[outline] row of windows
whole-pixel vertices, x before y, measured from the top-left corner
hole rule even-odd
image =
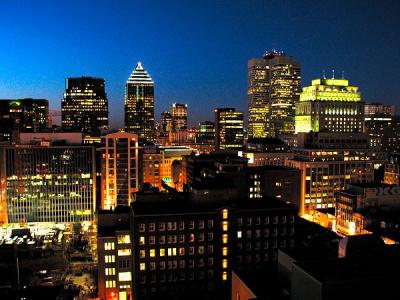
[[[158,223],[158,231],[174,231],[179,230],[183,230],[187,227],[190,230],[194,230],[197,222],[193,221],[182,221],[178,222],[162,222]],[[155,232],[156,230],[156,223],[148,223],[147,225],[149,233],[150,232]],[[205,229],[205,221],[203,220],[199,220],[197,226],[198,229]],[[145,232],[146,230],[146,224],[144,223],[140,223],[139,226],[139,232]],[[208,220],[207,223],[207,228],[212,229],[214,224],[213,220]]]
[[[145,262],[140,263],[139,267],[140,271],[146,271],[146,269],[153,271],[157,269],[157,264],[159,270],[164,270],[168,269],[168,270],[180,268],[181,269],[187,268],[202,267],[206,266],[211,267],[214,265],[214,258],[209,258],[205,259],[201,258],[197,260],[193,259],[184,260],[173,260],[156,262],[152,261],[147,263]],[[224,259],[222,263],[222,267],[227,268],[227,259]]]
[[[240,226],[244,226],[242,225],[249,226],[255,225],[257,226],[262,224],[264,225],[273,224],[277,224],[279,223],[284,224],[288,222],[290,223],[294,223],[295,217],[294,215],[286,216],[285,215],[278,217],[279,216],[253,217],[241,218],[237,218],[237,225]]]
[[[287,246],[292,247],[294,247],[294,241],[295,240],[292,239],[288,240],[283,240],[277,241],[279,240],[266,241],[262,242],[258,241],[253,243],[249,242],[245,243],[238,242],[235,247],[239,250],[243,250],[243,245],[245,246],[244,250],[260,250],[262,245],[262,249],[278,248],[278,242],[279,244],[279,248],[286,248]]]
[[[147,255],[151,258],[160,257],[164,257],[183,256],[186,254],[190,255],[201,254],[199,255],[205,254],[206,249],[207,249],[207,253],[210,254],[214,252],[214,246],[210,245],[206,247],[204,246],[193,247],[193,246],[185,248],[186,247],[182,247],[176,248],[177,247],[169,248],[161,248],[157,250],[157,249],[152,248],[147,251]],[[146,250],[140,250],[139,253],[139,257],[143,259],[146,258]]]
[[[212,270],[203,271],[205,270],[199,270],[197,271],[190,271],[186,272],[182,271],[178,272],[172,272],[157,274],[152,274],[148,276],[144,274],[140,277],[140,283],[143,284],[149,283],[166,282],[174,282],[179,280],[179,281],[200,279],[200,280],[208,278],[209,279],[213,279],[214,277],[214,271]]]
[[[295,231],[293,226],[292,226],[287,229],[287,227],[280,227],[282,228],[275,227],[270,229],[270,228],[252,230],[248,230],[242,231],[241,230],[237,231],[237,238],[239,239],[244,238],[248,238],[248,239],[253,237],[258,238],[260,238],[262,233],[262,237],[266,238],[267,237],[274,236],[278,236],[278,234],[282,236],[289,235],[293,235]]]
[[[183,235],[185,234],[175,235],[166,235],[168,236],[163,235],[158,237],[158,244],[162,244],[169,243],[167,244],[184,243],[188,242],[192,243],[196,241],[199,242],[204,242],[205,240],[205,233],[201,233],[197,235],[193,234]],[[152,235],[147,237],[147,243],[151,245],[152,245],[156,243],[156,236]],[[139,244],[141,245],[145,245],[146,243],[146,237],[144,236],[140,236],[139,239]],[[213,241],[214,237],[213,233],[207,233],[207,241]]]

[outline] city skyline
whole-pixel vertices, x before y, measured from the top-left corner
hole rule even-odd
[[[361,88],[364,101],[397,104],[398,100],[396,86],[388,84],[390,78],[395,78],[399,63],[399,50],[389,45],[399,34],[399,21],[396,15],[400,3],[390,2],[361,7],[357,3],[335,4],[305,3],[271,2],[262,1],[244,6],[240,1],[232,1],[228,5],[207,2],[201,8],[188,3],[181,12],[181,2],[167,4],[157,3],[153,6],[123,2],[117,6],[109,3],[98,7],[87,1],[79,12],[72,9],[75,5],[51,4],[30,4],[23,6],[19,3],[1,4],[0,15],[0,31],[7,46],[0,50],[0,98],[47,98],[51,109],[60,109],[65,79],[69,77],[92,76],[104,78],[110,105],[110,126],[123,128],[122,120],[125,79],[139,60],[143,63],[155,81],[155,110],[156,120],[173,102],[188,103],[189,125],[213,119],[213,108],[234,106],[238,111],[247,112],[246,77],[247,59],[262,56],[264,51],[276,48],[296,57],[302,66],[302,87],[314,79],[322,76],[323,69],[330,78],[331,69],[335,69],[338,78],[345,70],[345,77]],[[92,9],[92,14],[102,21],[84,18],[82,14]],[[15,22],[11,18],[17,10],[23,21]],[[78,21],[57,22],[59,18],[66,19],[71,15]],[[202,103],[200,110],[193,110],[197,103]],[[131,22],[132,16],[136,17],[136,22]]]

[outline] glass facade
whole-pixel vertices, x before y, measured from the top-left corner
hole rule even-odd
[[[63,100],[61,105],[62,115],[62,126],[64,130],[81,132],[90,135],[99,136],[102,129],[108,129],[109,124],[108,111],[108,101],[105,89],[105,79],[89,77],[80,77],[78,78],[68,78],[66,81],[66,88]]]
[[[240,150],[243,148],[244,138],[243,112],[238,112],[233,108],[219,108],[215,110],[215,150],[233,149]]]
[[[139,62],[126,83],[125,94],[125,130],[128,132],[134,133],[138,135],[139,139],[153,141],[155,138],[154,104],[154,82],[146,71]]]
[[[23,145],[24,146],[6,147],[0,150],[1,158],[1,180],[6,183],[0,187],[6,190],[0,191],[5,197],[7,205],[7,217],[9,223],[28,222],[55,222],[59,223],[89,221],[93,219],[95,208],[95,179],[94,148],[85,146],[54,146],[46,147]]]

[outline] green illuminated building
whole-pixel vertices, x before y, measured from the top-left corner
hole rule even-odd
[[[358,87],[350,86],[347,79],[323,79],[312,80],[312,85],[303,88],[299,101],[296,106],[295,127],[296,133],[303,132],[337,132],[342,133],[349,132],[363,132],[364,126],[364,104],[361,100],[361,94]]]

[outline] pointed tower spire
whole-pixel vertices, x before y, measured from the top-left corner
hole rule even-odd
[[[145,69],[143,67],[140,61],[139,61],[128,79],[127,83],[137,83],[150,84],[154,84],[153,80],[152,79]]]

